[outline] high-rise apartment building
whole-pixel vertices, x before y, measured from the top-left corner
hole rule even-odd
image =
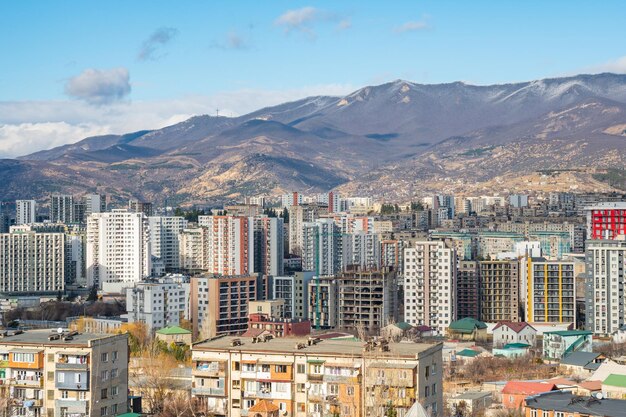
[[[58,222],[62,223],[69,224],[74,222],[74,199],[72,195],[51,194],[50,199],[50,220],[53,222]]]
[[[405,321],[414,326],[423,325],[431,327],[440,335],[444,335],[450,323],[456,319],[455,303],[456,287],[456,252],[446,246],[444,242],[436,241],[419,241],[404,250],[404,297]]]
[[[47,231],[37,231],[32,224],[27,225],[13,226],[10,233],[0,234],[0,292],[7,293],[56,293],[65,289],[65,235],[61,230]]]
[[[481,310],[481,303],[480,290],[481,286],[479,265],[477,261],[469,261],[463,260],[458,262],[458,266],[456,292],[457,317],[461,319],[468,317],[480,320]]]
[[[281,196],[281,206],[284,208],[289,208],[293,206],[297,206],[303,203],[303,197],[301,193],[296,192],[292,192],[292,193],[285,194]]]
[[[106,212],[107,208],[106,201],[106,196],[98,194],[86,194],[83,198],[85,205],[85,218],[94,213]]]
[[[324,328],[322,329],[335,328],[337,325],[338,311],[338,288],[337,281],[334,276],[314,276],[308,283],[309,302],[308,309],[309,319],[313,328],[317,329]]]
[[[309,299],[309,281],[313,278],[314,272],[303,272],[299,271],[290,276],[277,276],[273,278],[272,295],[272,299],[280,299],[284,300],[284,314],[286,318],[301,319],[305,319],[309,317],[308,313]]]
[[[408,410],[418,401],[424,406],[429,416],[443,417],[442,356],[442,344],[391,343],[367,344],[352,340],[323,340],[301,337],[264,339],[260,341],[247,337],[225,337],[194,344],[192,354],[192,395],[210,414],[234,417],[259,416],[317,417],[330,415],[339,416],[383,416],[388,408],[399,416],[409,415]]]
[[[147,217],[153,216],[153,208],[152,203],[148,202],[141,201],[136,199],[129,200],[128,211],[138,213],[144,213]]]
[[[479,262],[481,305],[481,315],[480,320],[487,322],[510,321],[517,322],[522,321],[521,306],[521,294],[520,271],[519,261],[516,259],[508,260],[484,261]]]
[[[16,225],[35,223],[36,221],[36,210],[37,204],[35,200],[16,200]]]
[[[3,363],[1,389],[11,401],[3,411],[7,411],[11,416],[63,416],[86,417],[91,416],[114,417],[127,412],[128,392],[128,334],[98,334],[50,331],[46,329],[12,333],[0,339],[0,357]]]
[[[194,228],[185,228],[179,235],[179,264],[181,269],[190,274],[194,274],[205,270],[206,258],[207,260],[205,243],[206,239],[207,229],[203,227],[198,227]]]
[[[180,240],[179,236],[187,226],[187,221],[183,217],[173,216],[156,216],[147,218],[150,230],[151,249],[152,255],[160,259],[164,264],[166,271],[178,271],[180,268]]]
[[[341,271],[343,264],[343,255],[342,251],[346,244],[347,236],[341,234],[340,229],[332,219],[326,218],[322,218],[312,222],[307,222],[302,225],[303,234],[302,247],[302,269],[305,271],[314,271],[319,275],[323,276],[328,275],[333,275]]]
[[[526,321],[541,323],[576,323],[576,301],[574,261],[550,261],[543,258],[526,258],[526,287],[527,291],[526,298]]]
[[[253,223],[252,218],[232,216],[199,216],[199,225],[206,228],[205,241],[205,263],[203,269],[212,274],[233,275],[247,275],[252,273],[254,269],[254,254]]]
[[[140,322],[145,323],[149,331],[153,332],[162,328],[169,326],[178,326],[185,313],[187,300],[185,288],[180,284],[170,281],[163,281],[161,282],[142,282],[138,283],[133,287],[126,289],[126,306],[129,323]]]
[[[595,334],[609,336],[626,324],[626,303],[624,293],[626,286],[626,240],[588,240],[586,251],[586,292],[585,296],[586,314],[586,329],[591,331]]]
[[[149,276],[151,271],[150,236],[147,217],[142,212],[129,212],[125,210],[113,210],[112,212],[94,213],[87,219],[86,246],[86,269],[88,286],[95,285],[100,286],[105,282],[118,282],[135,283]]]
[[[253,223],[254,247],[254,272],[258,274],[276,276],[284,274],[284,265],[283,261],[284,257],[283,236],[283,219],[279,218],[272,218],[265,216],[257,216],[252,218]]]
[[[261,289],[264,285],[265,277],[258,277],[254,275],[238,276],[204,275],[191,278],[191,294],[190,311],[194,340],[200,336],[204,338],[225,335],[239,334],[246,331],[248,324],[248,302],[266,298]]]
[[[304,236],[304,223],[314,222],[318,218],[324,215],[328,214],[328,207],[315,204],[309,204],[307,205],[294,205],[289,207],[289,253],[299,256],[301,256],[302,252]]]
[[[614,239],[618,236],[622,235],[626,235],[626,202],[605,202],[585,207],[587,215],[587,239],[604,239],[609,240]]]
[[[381,255],[380,251],[381,247],[379,238],[376,234],[359,231],[346,236],[343,240],[344,244],[342,250],[342,264],[346,267],[353,265],[371,269],[377,269],[380,267]]]
[[[380,329],[390,323],[398,322],[398,305],[396,272],[389,268],[380,270],[373,270],[352,266],[337,276],[338,303],[337,310],[337,324],[340,329],[357,329],[362,328],[368,332],[377,335]]]

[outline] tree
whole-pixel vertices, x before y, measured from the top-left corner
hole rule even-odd
[[[165,404],[176,397],[181,391],[180,382],[170,377],[177,364],[173,358],[161,352],[156,352],[146,351],[142,357],[138,359],[137,365],[130,370],[129,374],[135,394],[140,394],[142,397],[142,402],[149,412],[158,415],[165,411]]]
[[[96,285],[93,285],[90,289],[87,301],[96,301],[98,298],[98,289]]]
[[[289,223],[289,212],[287,208],[285,207],[282,212],[281,216],[283,219],[284,223]]]

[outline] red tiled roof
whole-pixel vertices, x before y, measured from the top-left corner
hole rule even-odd
[[[529,327],[533,329],[534,329],[531,325],[525,322],[517,322],[505,321],[501,321],[494,327],[494,331],[499,328],[503,326],[506,326],[513,330],[516,334],[517,333],[521,332],[524,328]]]
[[[266,400],[262,400],[257,403],[251,407],[249,409],[250,412],[273,412],[279,410],[279,409],[280,408],[271,402]]]
[[[503,389],[502,394],[516,394],[533,395],[547,392],[558,389],[554,383],[536,382],[513,381],[509,381]]]
[[[586,389],[590,391],[598,391],[602,389],[602,381],[584,381],[579,384],[578,385],[582,388]]]

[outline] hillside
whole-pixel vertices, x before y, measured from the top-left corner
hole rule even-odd
[[[118,198],[138,197],[156,201],[166,199],[183,204],[232,201],[246,195],[267,193],[274,194],[296,189],[309,192],[338,188],[346,192],[365,193],[393,198],[410,197],[416,193],[443,190],[458,192],[515,191],[546,189],[609,190],[600,171],[624,168],[626,144],[626,75],[599,74],[499,85],[477,86],[460,83],[424,85],[401,80],[360,89],[344,97],[312,97],[263,109],[237,118],[198,116],[164,129],[88,138],[77,143],[27,155],[16,160],[0,160],[0,174],[4,181],[4,199],[43,197],[47,191],[79,193],[85,191],[107,192]]]

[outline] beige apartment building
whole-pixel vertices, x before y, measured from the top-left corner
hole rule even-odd
[[[0,396],[9,395],[14,401],[10,415],[42,417],[71,416],[80,417],[95,416],[100,417],[115,416],[127,412],[128,376],[128,334],[92,334],[52,330],[32,330],[24,332],[16,331],[0,338]]]
[[[200,400],[210,414],[230,417],[253,416],[256,408],[277,409],[280,416],[293,417],[351,416],[355,417],[384,415],[386,408],[390,405],[394,407],[399,417],[404,415],[417,400],[435,417],[443,416],[442,377],[442,344],[390,343],[383,341],[365,343],[355,340],[300,338],[280,338],[264,340],[231,336],[216,338],[194,345],[192,352],[192,396]]]

